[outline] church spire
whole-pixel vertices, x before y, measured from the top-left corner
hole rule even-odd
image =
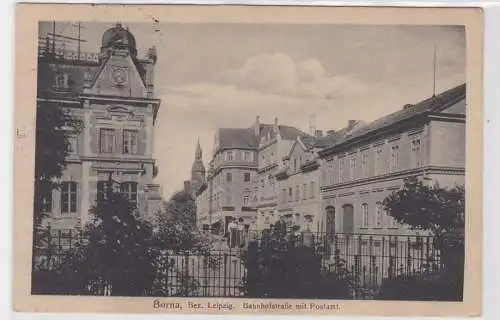
[[[205,181],[205,173],[206,173],[202,158],[202,151],[200,143],[199,138],[198,139],[195,154],[195,158],[193,164],[191,174],[191,181],[194,182],[194,181],[203,182]]]
[[[202,150],[200,144],[199,138],[198,137],[197,144],[195,155],[195,159],[198,160],[202,160]]]

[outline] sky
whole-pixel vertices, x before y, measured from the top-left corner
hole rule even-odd
[[[210,160],[216,129],[220,127],[250,127],[258,115],[263,123],[272,123],[276,117],[279,123],[294,126],[304,131],[309,132],[310,120],[314,114],[316,130],[342,129],[349,120],[362,120],[368,122],[398,110],[408,103],[415,103],[432,95],[434,84],[438,93],[465,82],[465,29],[461,26],[395,26],[256,24],[193,24],[178,23],[158,24],[122,23],[135,35],[139,56],[143,56],[149,47],[155,46],[158,53],[158,61],[155,68],[155,95],[162,100],[155,128],[154,154],[160,169],[156,181],[161,187],[165,200],[183,187],[183,181],[189,179],[198,137],[202,147],[204,164]],[[82,51],[99,52],[103,32],[117,22],[108,23],[81,23]],[[56,32],[70,36],[77,36],[77,28],[71,23],[56,23]],[[51,32],[52,23],[41,23],[39,33]]]

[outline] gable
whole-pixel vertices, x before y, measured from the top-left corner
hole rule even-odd
[[[449,114],[456,114],[465,115],[466,113],[466,101],[464,98],[456,103],[442,110],[440,113]]]
[[[294,156],[300,155],[304,153],[304,149],[302,145],[303,144],[299,142],[301,141],[297,139],[293,144],[290,149],[288,156],[290,158]]]
[[[104,63],[97,77],[91,90],[91,93],[95,94],[117,96],[125,97],[144,98],[146,97],[147,90],[136,66],[130,55],[123,53],[124,54],[115,53],[115,55],[111,55]]]

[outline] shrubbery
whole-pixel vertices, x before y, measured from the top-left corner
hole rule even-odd
[[[291,242],[283,242],[276,246],[251,242],[242,257],[247,269],[247,275],[244,282],[245,296],[256,298],[296,298],[319,299],[351,299],[350,280],[343,267],[333,271],[327,271],[322,269],[321,255],[311,247],[305,246],[296,246]]]

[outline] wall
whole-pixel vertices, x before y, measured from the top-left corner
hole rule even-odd
[[[430,137],[430,165],[436,166],[457,167],[465,168],[465,158],[466,154],[465,145],[465,132],[466,130],[464,121],[457,122],[432,120],[429,125]]]

